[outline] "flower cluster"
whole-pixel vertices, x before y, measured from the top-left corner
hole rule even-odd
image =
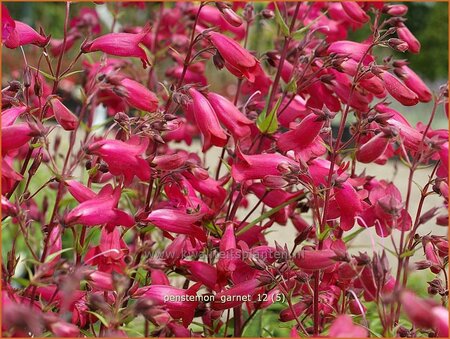
[[[241,2],[79,3],[53,4],[65,7],[65,19],[58,39],[13,18],[2,3],[2,41],[4,55],[17,55],[13,64],[3,64],[1,129],[2,145],[2,332],[4,336],[61,337],[102,336],[213,337],[270,335],[295,337],[448,336],[448,239],[443,235],[448,222],[448,129],[437,129],[433,123],[444,107],[448,119],[448,88],[444,86],[434,93],[398,53],[420,53],[420,45],[405,21],[408,5],[377,2],[291,2],[251,3]],[[405,167],[409,177],[393,182],[370,173],[376,165],[393,166]],[[411,106],[425,107],[421,122],[414,126],[407,119]],[[348,32],[364,28],[369,32],[364,41],[351,41]],[[277,334],[266,329],[264,313],[276,319]],[[411,276],[425,272],[426,280],[418,287],[410,286]],[[420,170],[429,173],[426,182],[415,182]],[[353,246],[355,239],[364,239],[365,248]],[[427,202],[434,197],[434,207],[426,211]]]

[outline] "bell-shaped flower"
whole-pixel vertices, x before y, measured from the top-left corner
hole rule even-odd
[[[22,181],[23,177],[20,173],[16,172],[12,166],[12,158],[7,156],[5,157],[2,156],[1,169],[1,183],[2,193],[6,194],[10,191],[17,181]]]
[[[195,224],[201,220],[204,215],[200,213],[188,214],[187,212],[176,209],[163,208],[153,210],[143,221],[149,222],[166,232],[171,232],[181,234],[192,235],[200,240],[205,241],[206,239],[206,235],[203,229]]]
[[[239,77],[245,77],[250,82],[255,82],[255,74],[259,61],[236,41],[220,33],[214,32],[208,32],[208,37],[213,45],[215,46],[225,62],[225,67],[233,74]]]
[[[336,203],[339,208],[340,222],[340,228],[346,231],[350,230],[353,226],[355,221],[355,217],[363,211],[363,205],[360,197],[357,192],[352,185],[348,182],[344,182],[340,187],[334,187],[334,195]]]
[[[112,55],[124,57],[136,57],[141,59],[144,69],[150,64],[146,52],[140,45],[143,40],[149,32],[149,28],[147,28],[142,30],[142,32],[137,34],[125,33],[111,33],[103,35],[83,45],[82,50],[83,53],[89,53],[99,51]]]
[[[277,144],[281,151],[286,152],[290,150],[294,150],[295,154],[301,161],[306,162],[315,157],[322,155],[327,151],[320,136],[320,133],[324,125],[325,121],[320,119],[316,114],[309,114],[292,130],[282,134],[277,140]]]
[[[128,104],[133,107],[145,111],[150,112],[154,112],[157,110],[159,102],[157,96],[151,91],[147,88],[141,84],[131,79],[126,78],[120,81],[120,83],[125,89],[125,99]]]
[[[113,175],[118,176],[123,175],[125,180],[126,185],[130,184],[134,176],[135,176],[144,181],[148,181],[150,178],[150,166],[148,162],[142,158],[149,144],[149,140],[146,138],[141,138],[137,136],[133,136],[129,140],[125,141],[108,139],[104,139],[95,142],[88,146],[87,151],[93,154],[99,155],[108,164],[109,172]]]
[[[52,97],[49,101],[50,107],[51,107],[57,121],[63,128],[64,130],[71,131],[78,127],[78,119],[57,97]]]
[[[115,226],[120,225],[130,227],[134,225],[134,218],[127,213],[117,208],[120,197],[121,191],[119,187],[115,189],[109,184],[102,188],[98,195],[91,199],[82,202],[68,213],[64,220],[67,225],[76,224],[81,224],[87,226],[92,226],[106,224],[110,230]]]
[[[221,126],[214,110],[208,100],[200,92],[193,88],[188,90],[193,102],[187,105],[186,109],[191,110],[195,118],[197,125],[201,132],[203,137],[203,146],[202,151],[204,152],[209,149],[212,145],[222,147],[226,145],[227,141],[227,137]]]
[[[220,95],[215,93],[210,92],[207,97],[209,102],[213,108],[219,119],[222,124],[229,130],[236,140],[244,137],[250,135],[251,132],[250,125],[253,125],[253,122],[243,115],[232,102]]]

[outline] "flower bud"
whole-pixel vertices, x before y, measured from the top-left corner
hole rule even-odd
[[[269,9],[265,9],[261,11],[261,14],[264,19],[271,19],[275,17],[275,13],[271,10]]]
[[[400,52],[404,52],[408,50],[409,48],[408,44],[404,41],[400,39],[394,38],[392,38],[388,40],[389,47],[390,46],[395,50]]]

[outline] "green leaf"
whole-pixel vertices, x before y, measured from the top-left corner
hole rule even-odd
[[[244,233],[250,229],[261,221],[269,217],[283,208],[292,203],[299,200],[304,197],[304,194],[300,194],[277,206],[266,212],[259,217],[254,220],[238,231],[236,234],[238,236]]]
[[[284,36],[288,37],[290,35],[290,31],[279,10],[278,6],[276,2],[274,2],[275,6],[275,19],[281,30]]]
[[[56,78],[50,74],[47,73],[30,65],[28,66],[33,69],[34,69],[34,70],[39,72],[46,78],[53,81],[56,81]]]
[[[357,235],[365,230],[365,228],[361,228],[356,231],[348,235],[343,238],[343,241],[346,243],[354,239]]]
[[[410,257],[414,255],[414,253],[418,250],[416,249],[417,250],[413,250],[403,251],[405,252],[401,253],[400,258]]]
[[[106,319],[101,315],[96,312],[92,311],[86,311],[86,312],[91,314],[98,318],[104,326],[109,327],[109,325]]]
[[[288,93],[293,93],[293,94],[297,93],[297,83],[298,79],[295,77],[290,80],[290,81],[287,85],[285,89]]]
[[[263,111],[258,117],[257,121],[257,125],[260,131],[264,134],[272,134],[277,131],[278,127],[277,113],[279,108],[281,104],[282,98],[280,97],[268,116],[266,116],[266,111]]]
[[[82,73],[86,72],[83,70],[75,70],[77,71],[73,71],[68,73],[61,77],[61,79],[62,79],[66,78],[75,74]]]
[[[319,241],[321,241],[325,239],[332,230],[328,225],[326,225],[326,229],[321,233],[320,232],[317,236]]]
[[[306,31],[314,24],[324,16],[326,15],[327,11],[326,11],[312,21],[307,25],[299,29],[293,33],[292,33],[291,37],[296,40],[299,40],[303,38]]]
[[[256,315],[249,322],[247,326],[244,331],[243,336],[245,337],[260,338],[262,337],[262,333],[263,323],[262,324],[263,312],[265,310],[260,310],[262,311],[258,311]]]
[[[54,253],[53,253],[50,255],[46,257],[45,263],[47,263],[51,261],[57,257],[59,255],[65,252],[73,250],[73,248],[65,248],[67,249],[63,249]]]

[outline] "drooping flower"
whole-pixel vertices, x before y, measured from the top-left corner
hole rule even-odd
[[[62,126],[64,130],[71,131],[78,127],[78,119],[57,97],[52,97],[49,101],[51,107],[58,123]]]
[[[279,165],[291,165],[296,167],[297,163],[293,160],[278,153],[267,153],[251,155],[246,155],[241,152],[239,148],[237,148],[237,160],[232,166],[231,175],[236,182],[242,182],[248,180],[261,179],[268,175],[281,176]]]
[[[217,49],[225,62],[225,66],[230,72],[239,77],[245,77],[250,82],[255,82],[255,72],[259,63],[257,59],[245,49],[239,45],[236,41],[220,33],[214,32],[209,32],[208,36],[211,42]]]
[[[109,229],[115,226],[120,225],[130,227],[134,225],[134,218],[125,212],[117,208],[121,193],[120,186],[115,189],[109,184],[102,188],[96,197],[82,202],[67,214],[64,220],[66,224],[81,224],[87,226],[91,226],[107,224]]]
[[[411,32],[404,24],[400,22],[397,27],[397,34],[399,38],[407,43],[409,47],[408,51],[412,53],[419,53],[421,48],[421,44],[420,43],[417,39]]]
[[[147,88],[141,84],[135,81],[128,78],[123,79],[119,82],[125,89],[125,99],[128,104],[133,107],[145,111],[150,112],[154,112],[157,110],[159,102],[157,96]]]
[[[148,162],[142,158],[142,155],[146,150],[149,144],[149,140],[138,136],[134,136],[125,142],[120,140],[104,139],[95,142],[88,146],[88,152],[101,156],[103,160],[107,163],[110,173],[116,176],[123,175],[125,180],[126,185],[130,184],[134,176],[135,176],[144,181],[148,181],[150,178],[150,167]]]
[[[15,107],[12,107],[8,109],[3,110],[1,113],[1,125],[3,128],[9,126],[13,125],[17,118],[25,112],[26,112],[27,108],[26,106],[19,106]]]
[[[303,161],[306,162],[312,158],[317,157],[325,153],[326,149],[322,139],[319,135],[325,123],[325,121],[318,119],[318,116],[314,114],[309,114],[292,130],[282,134],[278,139],[277,142],[278,147],[284,152],[291,150],[295,152],[297,157]]]
[[[355,221],[355,216],[356,216],[363,211],[363,206],[360,197],[357,192],[350,183],[346,182],[340,187],[334,187],[335,199],[336,203],[339,208],[340,222],[340,228],[346,231],[350,230],[353,226]]]
[[[119,273],[123,271],[126,266],[124,258],[129,251],[128,247],[122,238],[118,229],[114,228],[110,231],[107,227],[103,227],[101,232],[99,245],[91,248],[86,254],[84,258],[85,262],[91,265],[97,265],[99,271],[110,273],[114,271]]]
[[[406,106],[412,106],[416,105],[419,101],[418,95],[404,85],[400,80],[388,72],[383,72],[379,75],[384,82],[387,90],[397,101]]]
[[[323,249],[321,250],[301,250],[294,258],[294,263],[300,268],[307,271],[312,271],[323,270],[331,267],[336,264],[336,261],[332,258],[336,257],[336,253],[330,249]]]
[[[219,119],[228,129],[235,138],[237,140],[246,136],[251,133],[250,125],[253,125],[253,122],[246,117],[239,111],[235,105],[221,95],[210,92],[207,96],[209,102],[213,108]]]
[[[42,35],[37,32],[31,27],[23,22],[17,21],[12,20],[6,7],[2,3],[2,41],[8,49],[9,48],[14,49],[20,46],[29,44],[33,44],[37,46],[42,47],[46,46],[50,39],[50,36],[46,36]]]
[[[206,234],[199,226],[194,225],[203,218],[203,214],[200,213],[189,214],[180,210],[164,208],[165,209],[157,209],[152,211],[144,220],[153,224],[164,231],[182,234],[192,235],[203,241],[206,240]]]
[[[359,43],[351,41],[344,40],[342,41],[338,41],[331,43],[328,49],[328,53],[333,53],[340,56],[346,56],[351,58],[359,62],[364,56],[364,62],[369,61],[373,61],[373,57],[367,52],[371,45],[364,43]]]
[[[200,92],[191,87],[188,91],[192,99],[192,103],[188,104],[186,108],[191,110],[195,118],[197,125],[201,132],[203,137],[203,146],[202,151],[204,152],[209,149],[212,145],[222,147],[227,143],[227,137],[221,126],[214,110],[208,100]]]
[[[360,146],[359,147],[356,152],[356,158],[359,162],[364,163],[369,163],[373,162],[379,158],[386,150],[391,140],[390,137],[383,132],[381,132],[371,138],[365,143]]]
[[[111,33],[103,35],[83,45],[82,50],[83,53],[89,53],[99,51],[112,55],[126,57],[137,57],[141,59],[144,69],[150,64],[146,53],[140,44],[149,32],[148,28],[137,34],[125,33]]]
[[[428,87],[418,75],[406,65],[404,65],[395,69],[396,74],[401,78],[406,86],[415,93],[418,95],[419,101],[423,102],[427,102],[431,101],[432,97],[432,93]]]
[[[365,23],[370,19],[368,15],[365,12],[359,5],[358,3],[349,1],[342,1],[341,4],[343,9],[348,16],[353,20],[359,23]]]
[[[383,181],[379,181],[372,179],[368,187],[369,193],[369,199],[371,206],[365,209],[361,214],[361,216],[367,226],[374,226],[378,235],[382,237],[387,237],[391,232],[394,227],[401,230],[409,230],[411,226],[411,218],[408,212],[404,207],[400,191],[398,189],[394,184]],[[364,225],[360,222],[361,226]]]
[[[165,306],[170,315],[175,319],[181,319],[184,326],[188,326],[192,321],[199,301],[195,298],[198,290],[201,285],[202,284],[198,283],[187,289],[187,290],[165,285],[152,285],[149,287],[144,287],[137,290],[135,295],[142,296],[149,299],[157,305],[161,306]]]
[[[1,129],[1,134],[2,156],[6,154],[11,151],[15,150],[24,145],[31,140],[32,137],[37,133],[33,130],[28,123],[19,123],[13,125],[7,126]]]

